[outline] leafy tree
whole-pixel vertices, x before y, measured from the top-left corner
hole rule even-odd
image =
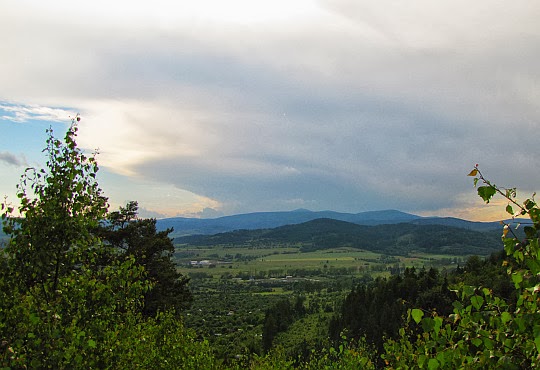
[[[8,263],[17,276],[16,281],[20,283],[22,289],[29,289],[38,284],[45,300],[51,300],[57,292],[60,278],[68,274],[78,265],[88,260],[99,243],[93,232],[107,212],[107,199],[103,196],[96,180],[98,167],[94,156],[86,157],[78,147],[75,141],[77,126],[74,121],[65,136],[64,142],[54,137],[51,129],[47,130],[48,135],[46,151],[48,157],[47,166],[48,170],[42,169],[28,168],[23,175],[17,187],[17,195],[20,200],[19,217],[10,216],[14,208],[3,204],[4,232],[12,236],[5,250],[10,256]]]
[[[112,258],[96,233],[107,212],[107,202],[96,180],[98,168],[94,156],[88,157],[75,145],[78,116],[67,131],[64,141],[55,139],[50,129],[45,151],[48,156],[47,169],[27,169],[21,178],[17,193],[20,203],[17,216],[12,206],[2,204],[3,229],[10,238],[0,261],[0,368],[21,369],[80,369],[103,368],[118,369],[139,367],[150,368],[215,368],[214,361],[206,344],[197,342],[170,313],[163,313],[155,318],[144,318],[141,313],[143,298],[152,287],[144,269],[132,254],[121,259]]]
[[[187,284],[189,279],[178,272],[172,258],[174,247],[172,241],[168,236],[172,231],[172,229],[157,232],[155,219],[137,219],[138,207],[137,202],[131,201],[124,207],[120,207],[119,211],[111,212],[108,218],[108,223],[101,231],[102,238],[114,249],[112,255],[123,258],[132,256],[136,263],[144,267],[148,278],[153,283],[153,288],[145,294],[143,312],[147,316],[154,316],[159,311],[165,311],[169,309],[173,309],[179,312],[187,308],[192,300],[192,296]]]
[[[453,303],[453,313],[448,316],[442,316],[416,308],[408,311],[409,326],[420,325],[421,333],[412,341],[407,334],[407,328],[400,329],[401,337],[395,341],[388,341],[385,346],[386,352],[384,357],[390,368],[406,368],[413,367],[434,369],[447,368],[495,368],[518,369],[539,367],[540,363],[540,302],[539,295],[540,255],[539,242],[540,220],[540,209],[533,196],[520,203],[517,199],[515,188],[501,188],[484,178],[477,165],[468,175],[474,177],[474,185],[482,184],[477,189],[480,197],[487,203],[497,194],[503,196],[508,202],[505,210],[513,217],[529,216],[529,221],[524,228],[525,239],[519,238],[514,223],[504,223],[502,239],[507,258],[502,262],[507,269],[509,278],[517,290],[517,299],[510,301],[499,296],[488,286],[460,285],[457,290],[460,299]],[[475,268],[479,266],[475,263],[468,267]]]

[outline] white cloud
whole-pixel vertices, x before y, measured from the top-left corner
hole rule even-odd
[[[0,101],[0,112],[3,113],[0,118],[9,121],[23,123],[32,120],[36,120],[56,122],[64,122],[71,117],[75,117],[77,115],[72,111],[61,108],[55,108],[36,105],[24,105],[4,102]]]
[[[106,168],[101,168],[98,178],[99,183],[108,199],[112,209],[116,209],[121,206],[124,206],[130,201],[136,200],[145,216],[156,217],[160,218],[165,216],[170,217],[187,214],[193,214],[200,212],[206,208],[212,208],[218,211],[222,208],[222,204],[215,200],[179,188],[166,181],[161,181],[147,177],[146,178],[136,177],[126,177],[116,173],[112,173]],[[98,162],[100,162],[101,156],[98,156]]]

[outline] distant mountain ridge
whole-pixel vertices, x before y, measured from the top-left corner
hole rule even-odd
[[[501,227],[497,222],[474,222],[453,218],[423,217],[395,210],[370,211],[353,214],[330,211],[312,211],[301,209],[292,211],[270,212],[259,212],[227,216],[211,219],[184,218],[180,217],[161,219],[157,221],[157,226],[160,231],[169,228],[175,229],[170,237],[176,237],[188,235],[209,235],[237,230],[269,229],[287,225],[294,225],[322,218],[348,222],[360,225],[372,226],[385,224],[412,223],[425,226],[430,224],[452,226],[473,230],[484,231]]]
[[[409,223],[417,225],[439,225],[450,226],[479,231],[497,230],[501,227],[499,222],[476,222],[450,217],[423,217],[395,210],[370,211],[353,214],[330,211],[312,211],[304,209],[298,209],[293,211],[269,212],[259,212],[227,216],[211,219],[186,218],[180,217],[160,219],[156,223],[158,230],[164,230],[168,228],[174,229],[170,236],[175,237],[190,235],[209,235],[237,230],[245,230],[268,229],[289,225],[298,224],[318,219],[324,218],[348,222],[360,225],[374,225],[405,223]],[[0,226],[0,242],[7,242],[8,236],[3,233]]]

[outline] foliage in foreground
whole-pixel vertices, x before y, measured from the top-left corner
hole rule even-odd
[[[18,216],[14,216],[14,208],[6,204],[2,205],[3,229],[10,237],[8,244],[0,256],[0,367],[13,369],[34,368],[47,369],[104,368],[205,368],[214,366],[207,343],[196,341],[171,311],[156,314],[151,317],[144,315],[145,300],[159,280],[148,278],[152,270],[133,253],[119,255],[98,237],[102,222],[107,214],[107,202],[96,180],[98,167],[94,156],[86,157],[76,144],[77,125],[74,119],[63,141],[56,139],[50,130],[45,151],[48,156],[47,169],[27,169],[21,178],[17,193],[20,203]],[[156,241],[162,249],[167,235],[155,235],[155,228],[145,242]]]
[[[509,302],[495,295],[489,286],[460,286],[457,290],[460,299],[453,303],[453,313],[446,317],[440,316],[435,312],[425,312],[419,309],[409,310],[409,323],[411,327],[419,325],[422,332],[415,338],[410,338],[407,328],[400,329],[400,340],[386,342],[384,359],[390,368],[410,368],[447,369],[464,368],[494,368],[519,369],[537,367],[540,363],[540,303],[538,293],[540,289],[539,279],[540,269],[539,237],[540,223],[540,210],[533,196],[521,203],[516,200],[516,190],[500,188],[484,178],[477,166],[468,174],[474,177],[475,187],[479,182],[483,185],[478,187],[478,194],[485,202],[489,202],[495,194],[502,195],[508,202],[506,210],[513,218],[527,216],[531,221],[524,227],[525,239],[520,240],[515,232],[515,228],[521,226],[504,223],[502,239],[507,257],[504,263],[518,293],[516,301]]]

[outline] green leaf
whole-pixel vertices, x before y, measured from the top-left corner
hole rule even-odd
[[[475,295],[471,297],[471,304],[478,310],[480,309],[484,302],[484,300],[481,296]]]
[[[472,338],[471,340],[472,344],[476,346],[476,347],[480,347],[482,345],[483,341],[479,338]]]
[[[515,250],[515,246],[516,242],[514,238],[505,238],[503,239],[504,249],[505,251],[508,256],[512,255],[513,254]]]
[[[437,336],[439,333],[443,323],[443,318],[438,316],[433,319],[434,321],[434,327],[433,329]]]
[[[414,321],[418,324],[422,319],[424,315],[424,312],[421,310],[416,308],[411,310],[411,315]]]
[[[487,337],[483,339],[484,346],[489,350],[492,350],[494,346],[493,342],[494,341]]]
[[[428,364],[428,369],[430,370],[434,370],[438,369],[440,365],[438,360],[431,358],[433,359],[429,359]]]
[[[475,290],[475,288],[471,286],[466,285],[462,287],[462,298],[465,299],[465,298],[473,295]]]
[[[508,312],[503,312],[501,315],[501,321],[505,324],[511,320],[512,319],[512,315]]]
[[[509,203],[506,207],[506,212],[512,215],[514,214],[512,206]]]
[[[513,274],[512,275],[512,280],[514,283],[516,287],[523,281],[523,277],[522,273],[517,272]]]
[[[427,360],[427,356],[423,354],[421,354],[420,356],[419,354],[418,360],[418,364],[419,368],[423,368],[424,365],[426,360]]]
[[[434,330],[435,324],[435,320],[429,317],[428,317],[421,320],[422,327],[425,332],[430,332]]]
[[[525,329],[525,320],[521,317],[516,317],[513,322],[518,326],[518,330],[520,331],[524,331]]]
[[[530,210],[536,206],[536,204],[533,200],[529,199],[527,199],[524,203],[525,208],[528,210]]]
[[[91,339],[90,338],[87,342],[89,348],[96,348],[96,343],[97,345],[96,341],[95,341]]]
[[[540,352],[540,336],[536,336],[538,337],[535,337],[534,341],[537,351]]]
[[[29,317],[30,321],[33,325],[36,325],[40,322],[40,318],[36,315],[32,313]]]
[[[478,187],[477,192],[478,190],[478,194],[487,204],[496,193],[496,188],[492,186],[480,186],[482,187]]]
[[[440,367],[443,368],[445,367],[446,360],[445,357],[445,353],[443,352],[439,352],[436,357],[440,364]]]

